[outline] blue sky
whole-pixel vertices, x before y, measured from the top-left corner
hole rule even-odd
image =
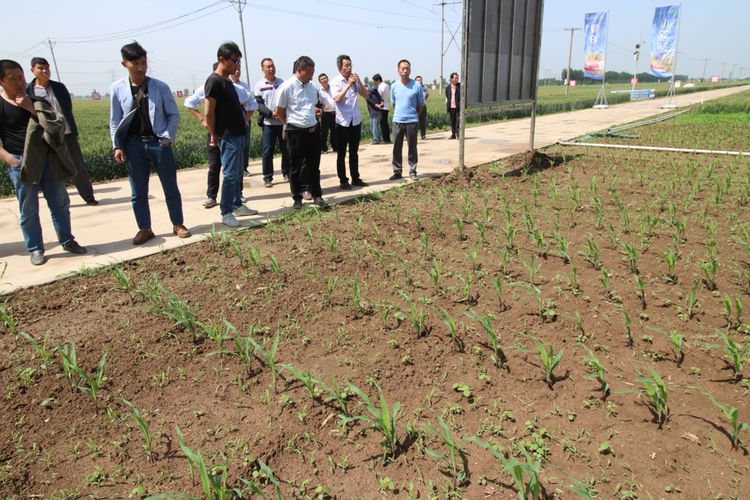
[[[74,93],[106,92],[111,82],[125,74],[120,64],[119,47],[135,38],[149,51],[151,75],[166,81],[173,89],[192,88],[205,80],[219,44],[230,39],[242,44],[238,14],[226,0],[130,0],[126,2],[99,2],[79,0],[39,0],[31,8],[3,9],[3,25],[15,27],[6,32],[0,48],[0,58],[13,58],[27,68],[31,57],[38,54],[51,60],[50,50],[42,41],[53,40],[61,78]],[[275,59],[280,77],[289,76],[293,60],[300,55],[309,55],[317,62],[317,71],[336,74],[335,59],[339,53],[351,55],[355,71],[364,76],[380,72],[387,80],[396,78],[396,61],[405,57],[412,61],[413,75],[422,74],[428,82],[439,77],[440,60],[440,0],[379,0],[373,3],[338,0],[248,0],[244,15],[251,84],[260,77],[259,60],[266,55]],[[585,12],[610,11],[610,25],[607,70],[633,71],[632,50],[637,40],[647,40],[655,6],[668,5],[669,1],[635,0],[545,0],[542,52],[539,73],[558,76],[567,63],[569,34],[563,28],[582,27]],[[742,35],[750,24],[750,10],[742,0],[683,0],[677,72],[701,77],[705,58],[709,58],[707,74],[720,74],[724,62],[724,77],[728,77],[734,65],[734,77],[750,74],[747,36]],[[447,26],[452,30],[460,29],[461,3],[445,5]],[[456,44],[447,47],[444,74],[459,70],[460,58]],[[583,36],[578,30],[573,43],[573,68],[583,67]],[[638,69],[647,69],[646,45]],[[446,46],[452,35],[446,30]],[[455,37],[460,42],[460,30]]]

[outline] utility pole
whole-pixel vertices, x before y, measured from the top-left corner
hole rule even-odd
[[[705,82],[707,66],[709,59],[710,58],[704,58],[704,63],[702,80],[700,81]]]
[[[736,64],[732,64],[732,70],[730,71],[729,78],[731,81],[733,78],[734,73],[736,65]]]
[[[576,28],[573,27],[564,29],[570,31],[569,55],[567,69],[565,85],[565,95],[567,96],[569,92],[570,82],[570,77],[572,58],[572,53],[573,35],[576,30],[581,30],[581,28]]]
[[[47,44],[51,52],[52,57],[57,79],[59,81],[61,80],[60,77],[58,68],[53,47],[57,44],[50,39],[48,37]]]
[[[461,2],[447,2],[443,1],[439,3],[434,5],[441,7],[441,41],[440,48],[441,46],[440,63],[440,76],[438,85],[438,89],[441,94],[443,89],[444,73],[444,57],[445,53],[444,42],[445,14],[445,6],[448,5],[461,4]]]
[[[243,51],[243,57],[245,65],[245,77],[246,81],[249,81],[248,53],[247,52],[245,38],[245,34],[243,18],[243,11],[247,3],[247,0],[228,0],[237,11],[239,15],[239,19],[241,28]]]
[[[722,62],[722,68],[720,78],[723,82],[724,79],[724,75],[725,71],[726,62]]]

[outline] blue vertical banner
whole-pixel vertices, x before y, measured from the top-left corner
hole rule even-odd
[[[680,5],[656,7],[652,25],[651,42],[651,55],[650,72],[655,76],[662,78],[668,78],[673,76],[676,59]]]
[[[596,80],[604,80],[608,22],[608,12],[585,13],[584,30],[584,49],[585,55],[584,72],[584,76]]]

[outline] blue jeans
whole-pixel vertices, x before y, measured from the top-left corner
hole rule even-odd
[[[129,137],[125,147],[128,169],[128,176],[131,189],[131,200],[135,217],[139,230],[151,228],[151,218],[148,197],[148,191],[150,171],[149,163],[153,165],[161,182],[170,219],[173,225],[183,225],[183,215],[180,192],[177,185],[176,170],[176,165],[171,146],[163,148],[158,141],[143,142],[140,137]]]
[[[282,156],[281,163],[282,175],[288,175],[288,153],[285,143],[282,139],[282,125],[264,125],[262,128],[262,173],[264,181],[271,181],[274,173],[273,159],[277,141],[278,141]]]
[[[221,155],[222,175],[223,179],[221,189],[220,210],[222,216],[233,211],[242,205],[241,197],[241,192],[243,165],[243,149],[245,145],[245,137],[244,136],[225,137],[221,138],[218,145]]]
[[[44,251],[43,235],[39,217],[39,203],[38,194],[41,189],[51,213],[52,220],[60,245],[71,241],[75,238],[71,233],[71,225],[69,209],[70,202],[64,181],[50,181],[47,163],[45,163],[41,179],[39,184],[27,184],[20,181],[21,167],[9,168],[9,175],[16,192],[20,210],[20,225],[24,239],[24,243],[28,252],[39,250]],[[13,155],[20,160],[21,156]]]
[[[382,142],[380,126],[380,115],[374,117],[370,115],[370,123],[371,131],[373,142],[377,143]]]

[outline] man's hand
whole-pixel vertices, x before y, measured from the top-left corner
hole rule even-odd
[[[170,139],[162,138],[159,141],[161,147],[163,148],[167,148],[171,146],[172,142]]]
[[[121,164],[125,163],[126,159],[126,157],[123,150],[118,148],[114,150],[114,159],[116,163]]]
[[[215,136],[212,132],[209,137],[210,137],[209,142],[209,146],[212,148],[216,148],[217,146],[215,139]]]
[[[11,156],[9,160],[5,161],[10,167],[11,168],[15,169],[16,168],[20,165],[21,162],[22,161],[14,156]]]
[[[29,96],[25,93],[20,96],[16,96],[14,100],[17,105],[23,109],[29,112],[36,117],[36,111],[34,107],[33,103]]]
[[[348,81],[349,85],[351,85],[356,84],[359,80],[359,78],[357,74],[356,73],[352,73],[349,78]]]

